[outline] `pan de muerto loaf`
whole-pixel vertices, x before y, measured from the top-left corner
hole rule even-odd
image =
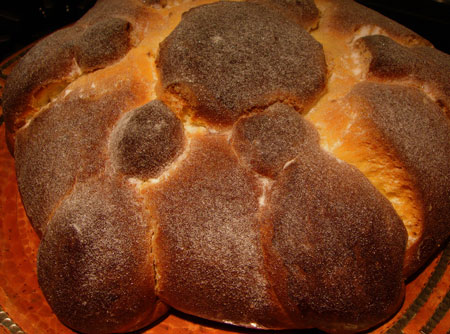
[[[41,240],[38,258],[38,281],[53,311],[65,325],[83,333],[111,333],[133,331],[154,322],[171,307],[196,316],[240,326],[270,329],[316,328],[333,333],[351,333],[371,328],[394,314],[402,302],[405,280],[425,263],[450,236],[450,58],[412,31],[349,0],[154,1],[146,0],[100,0],[78,23],[52,34],[33,47],[12,72],[4,89],[3,102],[9,149],[15,155],[18,184],[27,214]]]

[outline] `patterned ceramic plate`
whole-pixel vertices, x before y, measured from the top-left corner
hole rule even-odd
[[[10,156],[5,143],[3,117],[0,111],[0,325],[0,334],[66,334],[74,333],[61,324],[52,312],[38,286],[36,274],[36,257],[39,241],[27,219],[18,191],[14,167],[14,159]],[[407,284],[405,301],[400,311],[391,319],[380,327],[370,331],[370,333],[407,334],[450,334],[450,253],[450,243],[425,268]],[[155,325],[137,333],[142,334],[160,334],[164,333],[181,334],[201,333],[206,334],[241,333],[264,334],[319,334],[314,330],[268,331],[247,330],[206,321],[179,313],[174,311]],[[6,79],[12,68],[28,48],[4,61],[0,66],[0,97]]]

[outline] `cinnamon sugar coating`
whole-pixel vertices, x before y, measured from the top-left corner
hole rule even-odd
[[[57,209],[41,242],[38,257],[38,275],[39,283],[51,307],[62,322],[73,329],[88,333],[106,333],[128,331],[142,327],[154,320],[153,314],[157,301],[154,291],[154,280],[153,263],[149,254],[151,233],[145,214],[133,190],[119,179],[100,178],[90,179],[87,183],[78,182],[63,204]]]
[[[367,329],[388,316],[399,307],[403,293],[403,258],[407,236],[403,224],[390,204],[367,180],[360,172],[353,167],[330,156],[317,146],[312,145],[304,148],[294,162],[284,170],[270,192],[265,220],[269,223],[266,228],[272,237],[264,244],[269,273],[278,298],[288,312],[296,327],[316,327],[328,331],[346,332]]]
[[[253,108],[263,107],[278,101],[286,101],[300,110],[307,109],[317,98],[324,88],[326,76],[326,66],[322,46],[317,42],[301,27],[276,12],[254,3],[236,2],[218,2],[213,4],[197,7],[184,14],[180,23],[170,35],[161,43],[157,64],[160,71],[161,83],[167,94],[177,94],[187,103],[187,107],[196,117],[219,125],[231,125],[243,114]]]
[[[128,113],[118,124],[111,137],[111,153],[113,162],[118,171],[128,176],[144,179],[155,177],[180,153],[184,143],[183,128],[182,123],[161,101],[155,100],[143,106]]]
[[[448,56],[429,47],[429,43],[407,29],[355,3],[344,0],[292,0],[208,1],[100,0],[77,24],[54,34],[38,44],[12,73],[3,96],[8,138],[15,142],[18,185],[28,217],[42,240],[38,260],[38,281],[55,314],[68,326],[85,333],[113,333],[139,330],[165,312],[169,306],[188,314],[240,326],[270,329],[295,329],[315,327],[332,333],[350,333],[370,328],[391,317],[402,302],[405,276],[413,273],[449,237],[450,203],[450,124],[444,113],[448,91]],[[385,178],[374,168],[355,167],[331,155],[341,148],[378,166],[402,170]],[[415,229],[418,242],[409,248],[402,212],[413,207],[412,218],[424,213],[425,227]],[[389,198],[381,185],[392,181],[402,193]],[[324,44],[329,62],[330,78],[322,46],[315,38]],[[367,60],[368,74],[358,61]],[[389,35],[359,38],[374,33]],[[370,82],[357,84],[365,75]]]
[[[404,164],[407,170],[413,178],[416,186],[419,190],[422,202],[424,225],[416,255],[406,269],[407,275],[417,270],[433,253],[436,245],[442,244],[450,235],[448,224],[450,217],[450,208],[449,204],[450,192],[450,123],[439,107],[428,98],[419,90],[415,88],[393,85],[387,85],[367,82],[359,84],[353,88],[348,98],[355,107],[363,111],[360,116],[370,121],[375,128],[381,133],[386,145],[392,148],[396,155]]]
[[[27,214],[38,234],[43,236],[50,214],[73,186],[76,180],[81,181],[99,172],[105,165],[107,158],[107,140],[109,131],[118,119],[121,113],[129,104],[133,104],[135,98],[132,93],[131,87],[123,83],[123,87],[104,95],[100,99],[94,95],[81,97],[79,91],[74,91],[61,101],[52,105],[37,116],[29,126],[20,130],[17,135],[15,151],[16,169],[19,187]]]
[[[98,68],[104,67],[119,59],[128,52],[131,47],[131,43],[130,36],[131,26],[130,22],[120,18],[107,18],[87,28],[75,45],[77,62],[82,71],[91,71]]]
[[[74,68],[74,49],[70,47],[73,36],[79,34],[80,29],[76,27],[72,27],[65,30],[61,30],[54,33],[39,43],[39,47],[32,48],[27,54],[12,71],[5,86],[3,94],[3,112],[5,116],[5,121],[8,131],[14,133],[16,129],[20,127],[24,124],[29,112],[27,109],[32,103],[32,94],[41,87],[46,85],[54,80],[63,81],[65,79],[69,80],[76,75],[72,72]]]
[[[315,130],[313,130],[311,125],[302,120],[302,116],[291,107],[279,103],[270,107],[263,112],[255,114],[249,117],[241,118],[234,126],[232,141],[233,147],[243,162],[259,173],[271,177],[275,176],[284,166],[289,161],[295,158],[300,152],[301,146],[306,145],[310,145],[312,140],[318,142],[318,137]]]
[[[357,41],[357,46],[360,51],[369,53],[368,59],[365,61],[369,62],[368,71],[369,77],[376,78],[382,80],[404,80],[409,84],[422,88],[425,85],[429,85],[428,92],[434,96],[439,104],[443,106],[447,112],[450,110],[450,77],[448,74],[450,71],[450,56],[436,49],[424,46],[418,46],[406,47],[399,44],[387,37],[378,35],[363,37]]]
[[[311,29],[318,23],[319,17],[319,11],[316,6],[313,0],[298,0],[294,1],[290,0],[249,0],[249,2],[253,2],[258,3],[278,12],[301,26],[307,30]]]
[[[57,93],[84,72],[103,68],[120,59],[128,52],[135,42],[131,36],[133,24],[122,16],[127,15],[135,18],[143,14],[142,6],[130,6],[130,3],[119,5],[121,1],[110,2],[106,1],[99,1],[92,10],[74,25],[58,31],[43,39],[24,56],[9,76],[4,92],[3,110],[8,133],[12,134],[25,123],[26,119],[31,117],[46,101],[39,101],[38,93],[49,88],[48,98]]]
[[[161,299],[179,310],[209,319],[218,320],[246,326],[253,322],[259,327],[272,327],[278,323],[279,306],[272,300],[264,273],[263,258],[260,249],[260,237],[258,215],[258,198],[261,194],[257,180],[252,174],[241,167],[229,146],[225,137],[210,135],[204,137],[194,138],[188,155],[170,178],[152,187],[147,196],[157,226],[155,234],[154,250],[158,275],[158,287],[157,294]]]

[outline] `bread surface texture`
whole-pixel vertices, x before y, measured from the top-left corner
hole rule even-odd
[[[317,328],[330,333],[353,333],[370,329],[392,316],[402,304],[406,279],[418,271],[450,236],[450,58],[414,32],[350,0],[253,0],[243,1],[101,0],[77,23],[47,36],[28,52],[9,76],[3,95],[7,142],[15,160],[19,190],[30,221],[41,240],[38,256],[38,281],[50,306],[64,325],[83,333],[116,333],[136,331],[155,322],[171,308],[199,317],[238,326],[265,329]]]

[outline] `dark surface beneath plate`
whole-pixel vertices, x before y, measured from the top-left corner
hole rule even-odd
[[[438,49],[450,54],[450,0],[422,0],[418,1],[400,0],[355,0],[358,2],[377,11],[409,28],[428,40]]]
[[[68,24],[75,22],[90,8],[94,5],[95,0],[36,0],[32,1],[26,0],[0,0],[0,60],[4,59],[33,42]],[[436,48],[450,54],[450,0],[422,0],[418,1],[398,0],[357,0],[358,2],[376,10],[413,30],[432,42]]]
[[[76,21],[89,9],[95,4],[96,0],[11,0],[0,0],[0,61],[37,40],[49,34],[58,29]]]

